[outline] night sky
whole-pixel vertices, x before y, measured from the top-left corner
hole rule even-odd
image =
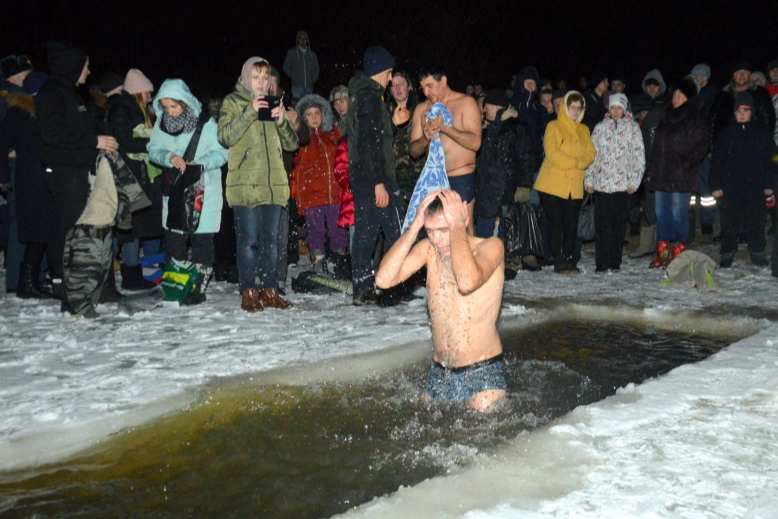
[[[569,85],[595,70],[626,74],[635,94],[646,71],[658,66],[669,83],[683,76],[699,61],[706,61],[713,69],[714,79],[723,85],[729,78],[730,64],[739,59],[749,59],[757,70],[763,70],[769,60],[778,58],[778,1],[630,1],[597,2],[480,0],[476,2],[432,1],[427,2],[350,0],[334,2],[195,1],[163,0],[53,2],[40,0],[8,1],[0,9],[0,54],[28,54],[37,69],[47,71],[45,47],[48,39],[62,39],[82,44],[90,54],[94,82],[109,70],[123,75],[129,68],[140,68],[158,87],[166,77],[181,77],[201,96],[224,96],[232,90],[244,60],[253,55],[263,56],[280,70],[286,51],[294,45],[297,29],[307,30],[323,71],[316,90],[326,95],[335,84],[346,83],[360,65],[364,48],[380,43],[395,55],[399,67],[415,74],[421,66],[442,65],[455,89],[462,90],[467,82],[482,82],[487,88],[507,86],[510,76],[528,64],[535,64],[543,77],[567,79]]]

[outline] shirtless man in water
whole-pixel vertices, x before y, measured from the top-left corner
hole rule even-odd
[[[475,178],[476,152],[480,149],[482,120],[478,105],[473,97],[452,90],[448,85],[445,73],[437,70],[425,70],[420,75],[420,84],[427,100],[419,104],[414,111],[412,121],[410,153],[413,158],[418,158],[426,153],[432,140],[440,138],[445,156],[446,170],[451,188],[467,203],[469,218],[468,232],[473,235],[473,215],[475,196]],[[442,117],[427,122],[425,115],[432,105],[438,102],[444,104],[453,116],[452,126],[443,125]]]
[[[467,234],[468,215],[467,206],[454,190],[431,192],[422,202],[410,227],[384,256],[375,278],[378,287],[386,289],[404,281],[423,267],[427,266],[427,291],[434,346],[434,352],[425,390],[430,398],[448,401],[467,401],[471,407],[481,412],[488,412],[506,395],[501,343],[496,324],[501,307],[504,278],[504,248],[501,240],[495,237],[484,239]],[[415,243],[422,228],[426,230],[427,237]]]

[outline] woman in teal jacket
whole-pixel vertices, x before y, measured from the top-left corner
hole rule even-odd
[[[203,128],[193,162],[204,166],[204,196],[199,225],[195,232],[189,233],[167,228],[168,198],[163,198],[162,224],[165,229],[166,248],[168,259],[186,260],[187,242],[191,242],[192,252],[192,262],[196,264],[199,275],[195,290],[185,302],[189,304],[197,304],[205,301],[205,289],[213,268],[214,255],[213,238],[220,228],[222,204],[221,166],[227,162],[228,152],[217,140],[217,122],[210,118]],[[186,164],[182,158],[197,125],[203,107],[181,79],[168,79],[161,86],[153,102],[155,110],[158,115],[148,147],[150,161],[160,166],[185,169]]]

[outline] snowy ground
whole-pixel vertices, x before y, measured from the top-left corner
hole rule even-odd
[[[647,270],[648,259],[627,260],[618,274],[594,275],[592,247],[585,248],[581,276],[559,276],[547,269],[539,273],[521,273],[507,284],[500,326],[511,327],[541,320],[554,311],[589,319],[636,319],[710,332],[734,328],[762,330],[698,364],[681,367],[662,377],[622,389],[606,401],[580,408],[542,429],[519,436],[511,447],[482,464],[399,491],[349,512],[346,517],[461,517],[469,519],[531,517],[591,517],[778,518],[778,310],[777,285],[767,269],[752,267],[741,252],[733,269],[717,273],[724,295],[706,295],[659,285],[664,272]],[[10,296],[0,299],[0,471],[28,467],[63,458],[100,441],[109,434],[179,408],[192,401],[201,387],[218,377],[244,376],[271,377],[274,370],[302,365],[297,377],[348,378],[430,354],[429,329],[423,301],[391,309],[350,307],[348,296],[290,295],[296,308],[285,312],[272,310],[250,315],[240,310],[236,286],[213,282],[206,304],[191,308],[162,308],[129,316],[102,306],[97,320],[75,319],[59,313],[59,304],[22,301]],[[697,247],[717,259],[716,246],[704,241]]]

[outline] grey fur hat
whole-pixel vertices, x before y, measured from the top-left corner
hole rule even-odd
[[[320,95],[314,94],[308,94],[300,99],[296,104],[295,109],[302,121],[309,126],[308,120],[305,115],[305,111],[312,107],[317,107],[321,110],[322,116],[322,125],[321,130],[326,133],[332,131],[334,124],[334,115],[331,107],[328,101]]]

